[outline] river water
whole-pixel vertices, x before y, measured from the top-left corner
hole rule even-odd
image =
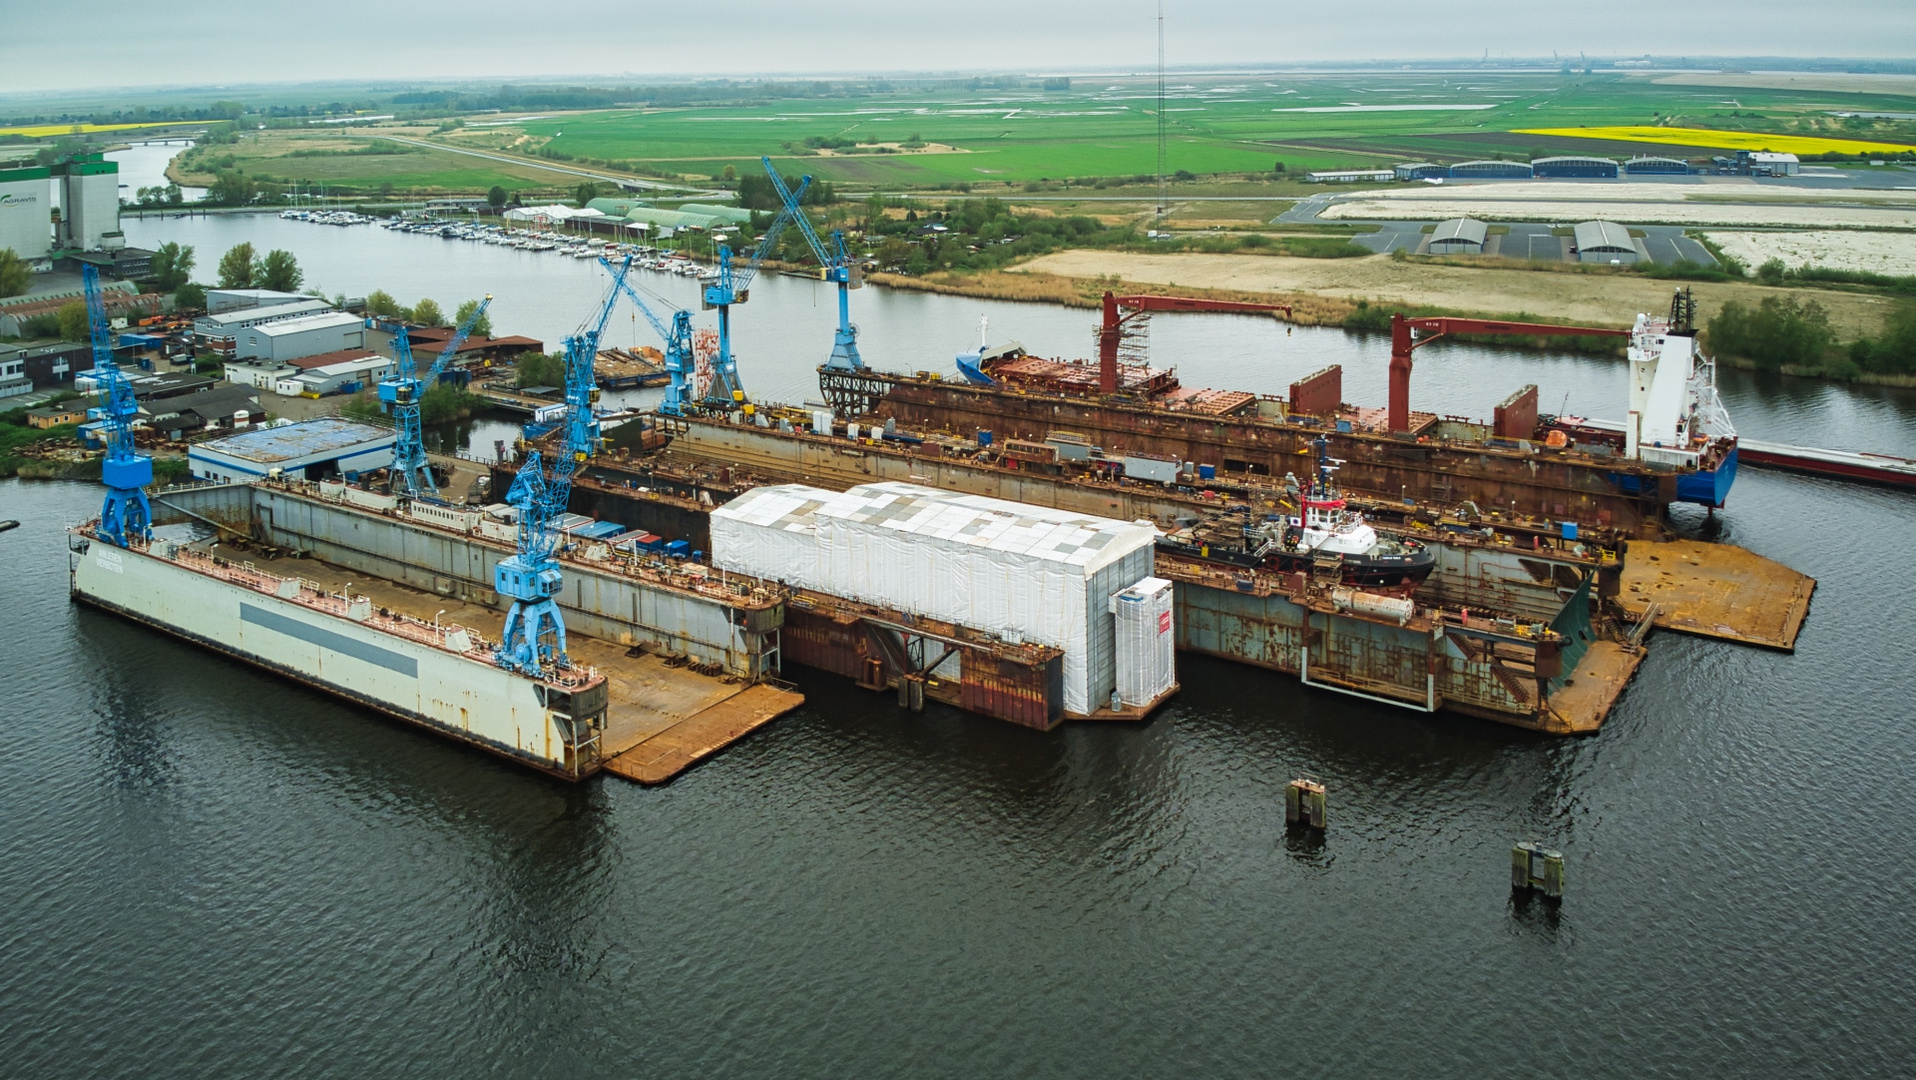
[[[835,679],[796,673],[808,705],[660,790],[606,780],[568,788],[67,602],[62,526],[97,509],[91,485],[0,481],[7,561],[0,693],[9,704],[0,758],[0,939],[6,943],[0,1055],[10,1076],[726,1075],[1341,1076],[1908,1076],[1916,1059],[1911,833],[1916,826],[1911,590],[1916,498],[1747,469],[1717,521],[1685,520],[1819,578],[1811,619],[1793,656],[1664,634],[1600,735],[1563,741],[1451,716],[1431,717],[1303,689],[1290,677],[1180,656],[1183,693],[1147,726],[1070,725],[1045,735],[935,706],[917,717]],[[499,329],[558,340],[600,295],[587,266],[471,245],[255,219],[127,223],[132,242],[193,242],[208,265],[233,241],[288,247],[328,290],[457,300],[493,290]],[[1384,342],[1250,318],[1160,318],[1154,347],[1192,382],[1273,391],[1327,362],[1344,362],[1351,401],[1382,401]],[[993,334],[1045,352],[1084,352],[1089,313],[868,290],[857,296],[867,358],[891,368],[940,367],[989,310]],[[1523,381],[1579,412],[1618,415],[1623,368],[1613,361],[1436,345],[1419,353],[1417,406],[1479,415]],[[1729,375],[1725,397],[1746,435],[1912,453],[1908,395]],[[761,282],[738,322],[746,382],[762,396],[799,400],[830,338],[830,295],[785,279]],[[1544,839],[1567,852],[1569,897],[1556,910],[1511,900],[1507,850],[1516,839]],[[1281,788],[1300,773],[1328,783],[1332,824],[1320,842],[1285,835]]]

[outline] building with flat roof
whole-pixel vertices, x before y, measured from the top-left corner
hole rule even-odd
[[[0,164],[0,248],[10,248],[21,258],[30,261],[47,257],[52,248],[50,213],[52,208],[50,170],[28,161]]]
[[[1467,218],[1458,218],[1439,223],[1434,229],[1427,247],[1430,253],[1481,254],[1488,235],[1488,225],[1483,221]]]
[[[1337,170],[1306,172],[1306,182],[1319,183],[1389,182],[1396,178],[1394,169]]]
[[[300,371],[280,378],[273,387],[276,393],[286,396],[320,397],[335,393],[355,393],[396,372],[398,364],[392,358],[370,353],[363,358],[341,361]]]
[[[331,303],[315,299],[301,299],[296,301],[259,308],[234,309],[218,314],[209,314],[194,320],[194,334],[205,348],[228,357],[237,355],[239,335],[245,330],[265,323],[333,310]]]
[[[357,474],[391,466],[393,458],[394,431],[336,418],[322,418],[303,422],[261,428],[196,444],[189,449],[189,461],[194,477],[210,480],[251,481],[270,475],[276,470],[286,476],[315,480],[335,475]]]
[[[327,311],[268,321],[240,330],[234,353],[238,358],[283,361],[328,352],[365,347],[366,341],[365,323],[362,318],[345,312]]]
[[[56,229],[56,247],[65,250],[94,251],[109,245],[110,241],[117,240],[112,246],[124,246],[124,237],[119,225],[119,167],[117,162],[106,160],[102,153],[74,154],[51,167],[52,178],[62,186],[61,217]]]
[[[1600,220],[1581,223],[1574,227],[1574,246],[1579,261],[1589,263],[1635,263],[1639,257],[1633,239],[1626,228],[1615,223]]]

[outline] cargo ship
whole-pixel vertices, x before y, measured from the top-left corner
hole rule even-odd
[[[1666,318],[1639,315],[1630,329],[1571,327],[1466,319],[1393,317],[1390,398],[1385,409],[1355,407],[1342,402],[1342,367],[1331,366],[1290,385],[1288,397],[1184,387],[1173,370],[1118,361],[1127,337],[1151,310],[1208,310],[1204,302],[1172,298],[1107,296],[1096,361],[1036,358],[1014,343],[965,353],[956,379],[931,371],[903,374],[820,368],[820,389],[837,417],[896,425],[909,431],[1035,443],[1060,435],[1097,449],[1107,458],[1158,458],[1218,477],[1282,477],[1321,434],[1342,465],[1341,484],[1355,493],[1409,502],[1434,502],[1551,518],[1643,536],[1659,536],[1672,503],[1723,506],[1736,472],[1736,435],[1715,389],[1714,365],[1696,349],[1693,300],[1679,291]],[[1627,337],[1630,414],[1622,429],[1582,436],[1575,427],[1539,413],[1536,385],[1509,394],[1487,421],[1411,411],[1409,389],[1412,351],[1450,334]]]
[[[525,677],[495,663],[488,643],[472,628],[432,623],[375,607],[369,598],[219,558],[194,546],[161,539],[116,545],[87,525],[69,531],[70,590],[73,598],[454,739],[572,781],[597,772],[610,694],[605,676],[590,667],[553,667],[548,678]]]

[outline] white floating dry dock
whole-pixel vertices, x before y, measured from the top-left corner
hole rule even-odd
[[[460,626],[440,626],[374,607],[369,597],[334,592],[296,577],[281,577],[164,540],[118,547],[81,528],[71,532],[71,586],[73,597],[391,715],[568,779],[578,779],[596,769],[608,703],[607,680],[594,668],[564,668],[548,679],[531,679],[494,664],[487,644],[476,632]]]

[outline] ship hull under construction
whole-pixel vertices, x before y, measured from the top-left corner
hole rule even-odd
[[[1441,436],[1422,439],[1377,432],[1330,430],[1255,415],[1203,415],[1143,404],[971,386],[930,378],[863,372],[852,374],[822,372],[827,397],[837,403],[858,401],[866,418],[891,419],[910,429],[947,431],[965,438],[986,430],[996,439],[1044,440],[1052,432],[1069,431],[1110,453],[1142,454],[1214,466],[1224,473],[1281,477],[1308,468],[1312,441],[1321,433],[1329,439],[1329,454],[1342,462],[1339,483],[1350,490],[1388,498],[1452,504],[1470,501],[1485,509],[1511,510],[1642,534],[1659,531],[1664,508],[1679,498],[1679,474],[1624,460],[1595,458],[1506,440],[1496,446],[1488,425],[1436,421],[1474,429],[1453,440]]]

